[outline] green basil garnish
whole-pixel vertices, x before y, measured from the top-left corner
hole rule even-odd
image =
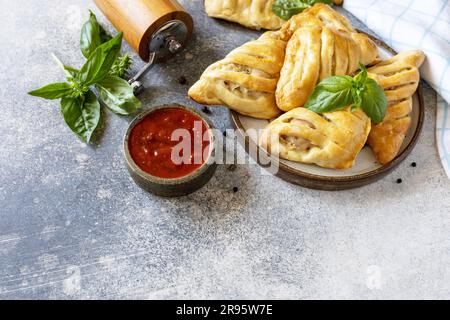
[[[99,24],[94,14],[90,12],[89,20],[83,25],[80,40],[80,50],[87,59],[81,70],[63,64],[57,57],[52,55],[56,62],[65,73],[68,82],[51,84],[28,93],[31,95],[47,99],[61,99],[61,111],[67,124],[75,134],[85,141],[89,142],[100,121],[100,104],[96,96],[91,90],[91,86],[95,85],[100,97],[110,110],[121,115],[126,115],[136,112],[141,106],[141,102],[134,96],[132,86],[122,78],[131,64],[131,59],[128,54],[119,57],[122,41],[122,32],[112,39]]]
[[[353,78],[349,76],[336,76],[327,78],[320,82],[316,87],[305,106],[307,108],[318,113],[330,112],[330,111],[342,109],[352,103],[353,99],[352,94]]]
[[[110,75],[115,76],[117,76],[122,78],[124,77],[126,72],[130,67],[132,63],[132,61],[127,52],[125,55],[118,57],[111,69],[110,71]]]
[[[289,20],[293,16],[300,13],[304,10],[312,6],[317,3],[321,3],[332,4],[332,0],[275,0],[275,1],[272,7],[272,10],[276,15],[285,20]]]
[[[84,56],[87,58],[94,52],[97,47],[101,45],[105,41],[102,41],[100,34],[100,30],[101,28],[97,21],[95,14],[90,10],[90,16],[89,20],[85,22],[81,29],[80,44],[80,48]]]
[[[388,103],[383,89],[379,86],[375,80],[371,79],[367,79],[365,86],[365,90],[361,91],[361,107],[366,114],[371,118],[374,123],[379,123],[383,121],[387,108]]]
[[[55,99],[59,99],[66,96],[70,95],[72,92],[72,88],[70,84],[63,82],[65,83],[56,83],[47,85],[39,89],[32,91],[29,92],[30,95],[47,99],[51,100]]]
[[[141,102],[134,96],[133,92],[133,88],[129,85],[127,81],[119,77],[115,76],[109,76],[101,82],[95,85],[98,91],[101,99],[107,106],[110,110],[117,114],[122,115],[127,115],[136,112],[141,106]]]
[[[100,105],[94,93],[90,90],[81,98],[63,98],[61,101],[61,111],[64,117],[66,124],[70,127],[72,131],[85,141],[90,141],[93,133],[99,124],[100,118]]]
[[[367,70],[364,65],[360,64],[361,72],[353,78],[349,76],[335,76],[327,78],[319,83],[305,105],[305,107],[317,113],[322,113],[336,111],[348,107],[353,111],[360,107],[371,119],[375,123],[381,122],[384,118],[387,107],[387,100],[383,89],[377,84],[375,80],[368,78],[367,74]]]
[[[117,58],[119,54],[121,48],[122,38],[123,33],[120,33],[109,41],[99,46],[95,50],[89,57],[85,64],[81,68],[77,78],[81,83],[87,86],[97,83],[103,80],[108,74],[110,70]]]

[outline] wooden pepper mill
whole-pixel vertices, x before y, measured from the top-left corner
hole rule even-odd
[[[174,54],[180,51],[186,44],[192,34],[193,28],[193,19],[176,0],[93,0],[98,7],[111,22],[117,30],[123,32],[125,39],[130,45],[139,55],[141,59],[148,62],[146,66],[136,75],[128,81],[135,87],[136,92],[140,90],[143,85],[137,80],[148,72],[155,62],[160,62],[169,58]]]

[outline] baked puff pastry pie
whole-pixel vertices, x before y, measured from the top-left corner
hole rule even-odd
[[[320,115],[305,108],[296,108],[282,115],[267,126],[260,138],[260,145],[272,154],[288,160],[317,165],[325,168],[344,169],[352,167],[358,154],[365,144],[371,127],[371,121],[361,109],[354,112],[347,110],[342,110]]]
[[[360,61],[365,64],[372,64],[378,57],[378,52],[376,44],[366,35],[356,31],[348,20],[348,19],[327,5],[322,3],[317,3],[312,7],[305,10],[301,13],[293,17],[284,25],[280,31],[280,38],[286,41],[289,41],[294,33],[299,29],[303,27],[314,26],[327,27],[341,34],[345,33],[357,43],[362,52],[362,57],[366,57],[368,61]]]
[[[276,94],[276,99],[278,107],[283,111],[287,111],[304,105],[313,91],[317,83],[325,78],[336,75],[348,75],[354,73],[359,68],[359,63],[368,64],[374,61],[378,56],[378,50],[375,44],[365,36],[361,37],[357,35],[353,37],[351,33],[345,32],[339,32],[334,29],[326,27],[308,26],[299,28],[292,36],[287,45],[285,60],[277,87]]]
[[[292,17],[286,24],[284,24],[280,31],[282,35],[283,40],[288,41],[297,29],[307,26],[324,26],[329,27],[341,32],[358,33],[351,24],[349,20],[326,4],[318,3],[313,6],[305,10],[301,13]]]
[[[286,22],[273,13],[272,7],[275,0],[205,0],[205,7],[207,14],[211,17],[219,18],[238,23],[249,28],[256,29],[278,30]]]
[[[276,32],[268,31],[258,39],[247,43],[229,53],[225,59],[215,63],[206,69],[198,82],[190,88],[188,95],[198,103],[212,105],[225,105],[242,114],[262,119],[271,119],[279,115],[280,111],[276,106],[275,91],[280,72],[284,59],[286,43],[279,39]]]
[[[369,76],[378,82],[380,86],[384,89],[388,102],[388,108],[383,122],[373,126],[368,139],[368,143],[374,152],[377,159],[381,164],[385,164],[393,160],[399,152],[411,123],[411,119],[410,114],[412,110],[413,102],[412,97],[417,89],[420,78],[419,68],[422,64],[425,58],[424,54],[420,51],[415,50],[401,53],[368,69]]]

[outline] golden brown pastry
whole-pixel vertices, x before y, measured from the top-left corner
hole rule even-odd
[[[262,35],[259,39],[247,43],[228,54],[225,59],[215,63],[206,69],[198,82],[193,85],[188,93],[191,98],[201,104],[218,105],[224,105],[242,114],[262,119],[271,119],[279,115],[280,111],[276,106],[275,97],[275,91],[280,72],[284,59],[286,43],[278,38],[277,33],[269,31]]]
[[[353,72],[359,61],[369,63],[376,59],[378,52],[375,44],[366,36],[355,31],[347,19],[326,5],[317,4],[294,17],[279,31],[266,33],[259,39],[246,44],[230,53],[225,59],[214,64],[205,71],[201,78],[189,91],[189,96],[199,103],[217,105],[224,105],[243,114],[258,118],[269,119],[279,114],[276,103],[275,94],[281,68],[284,62],[285,50],[287,42],[295,30],[307,26],[318,26],[326,28],[318,41],[317,32],[313,32],[312,36],[317,35],[310,43],[302,42],[302,50],[309,46],[317,49],[319,45],[322,58],[317,55],[315,60],[309,59],[311,65],[306,67],[316,66],[312,71],[312,76],[320,67],[319,76],[315,81],[307,81],[311,76],[304,79],[303,83],[314,83],[328,75],[332,75],[345,68],[345,72]],[[297,91],[296,83],[288,84],[283,87],[289,97],[288,90]],[[296,54],[294,51],[299,39],[295,40],[291,45],[291,59]],[[290,106],[283,108],[283,98],[280,97],[282,110],[291,110]],[[288,66],[286,66],[285,80],[289,79]],[[280,84],[278,88],[280,93],[282,88]],[[324,26],[329,26],[333,32]],[[302,104],[293,103],[297,106]],[[322,37],[325,44],[322,44]]]
[[[363,57],[367,57],[367,64],[372,63],[378,58],[371,55],[377,54],[376,45],[368,36],[362,33],[359,33],[354,29],[349,20],[326,4],[318,3],[312,7],[305,10],[301,13],[292,17],[280,30],[280,38],[286,41],[289,41],[293,34],[300,28],[308,26],[318,26],[330,28],[341,33],[349,33],[349,36],[359,44]]]
[[[323,26],[308,26],[297,29],[287,44],[285,60],[277,87],[276,94],[276,99],[278,107],[283,111],[287,111],[304,105],[313,91],[317,83],[325,78],[336,75],[348,75],[353,73],[359,68],[359,63],[368,64],[375,60],[378,56],[378,50],[375,44],[366,37],[361,37],[355,33],[353,37],[351,33],[347,32],[340,32],[334,29]]]
[[[316,165],[327,168],[344,169],[352,167],[359,152],[364,146],[371,127],[371,121],[361,109],[354,112],[347,110],[337,111],[320,115],[305,108],[296,108],[282,115],[267,126],[264,130],[260,140],[260,145],[272,154],[288,160]]]
[[[238,23],[246,27],[258,30],[260,29],[277,30],[281,28],[286,22],[286,21],[276,15],[272,10],[275,0],[204,0],[206,13],[211,17],[218,18]],[[320,3],[305,11],[309,10],[314,14],[318,13],[325,22],[330,22],[336,25],[340,26],[339,22],[353,29],[347,19],[326,5]],[[335,5],[342,5],[342,0],[332,0]],[[298,23],[298,20],[294,22]]]
[[[378,82],[380,86],[384,89],[388,102],[388,108],[383,122],[373,126],[369,136],[368,143],[373,150],[377,159],[381,164],[385,164],[393,160],[399,152],[411,123],[410,115],[413,103],[412,97],[417,89],[420,78],[420,74],[418,69],[422,64],[425,58],[424,54],[420,51],[415,50],[401,53],[368,69],[369,76]]]
[[[282,39],[288,41],[297,29],[307,26],[325,26],[342,32],[355,33],[357,32],[350,23],[349,20],[326,4],[318,3],[312,7],[305,10],[301,13],[292,17],[286,24],[284,24],[280,31],[282,35]]]
[[[207,14],[211,17],[219,18],[230,21],[235,22],[250,28],[260,30],[258,29],[277,30],[286,22],[273,13],[272,6],[275,0],[205,0],[205,7]]]

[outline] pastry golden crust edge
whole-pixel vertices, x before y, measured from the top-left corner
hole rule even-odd
[[[279,39],[277,32],[268,31],[259,38],[246,43],[232,51],[223,59],[209,66],[203,73],[198,81],[192,86],[188,92],[189,97],[201,104],[216,105],[223,105],[242,114],[261,119],[272,119],[281,113],[275,102],[275,92],[280,72],[284,59],[286,43]]]
[[[259,145],[273,156],[296,162],[312,164],[331,169],[347,169],[353,166],[357,156],[364,146],[371,129],[370,119],[360,109],[352,113],[348,109],[320,115],[305,108],[295,108],[271,122],[264,130],[259,140]],[[280,141],[287,141],[282,137],[288,135],[294,136],[301,144],[297,146]]]
[[[367,143],[372,149],[378,161],[383,165],[392,161],[399,153],[412,122],[410,115],[413,107],[413,100],[412,98],[418,87],[420,79],[420,74],[419,69],[426,57],[422,51],[418,50],[412,50],[403,52],[391,58],[381,62],[368,69],[369,76],[379,83],[383,88],[389,103],[384,120],[380,123],[372,126]],[[400,69],[396,74],[395,69]]]
[[[229,21],[240,24],[248,28],[258,30],[264,29],[267,30],[279,30],[286,22],[273,13],[271,9],[274,2],[274,0],[250,0],[238,1],[234,0],[230,1],[218,0],[204,0],[205,10],[208,16]]]

